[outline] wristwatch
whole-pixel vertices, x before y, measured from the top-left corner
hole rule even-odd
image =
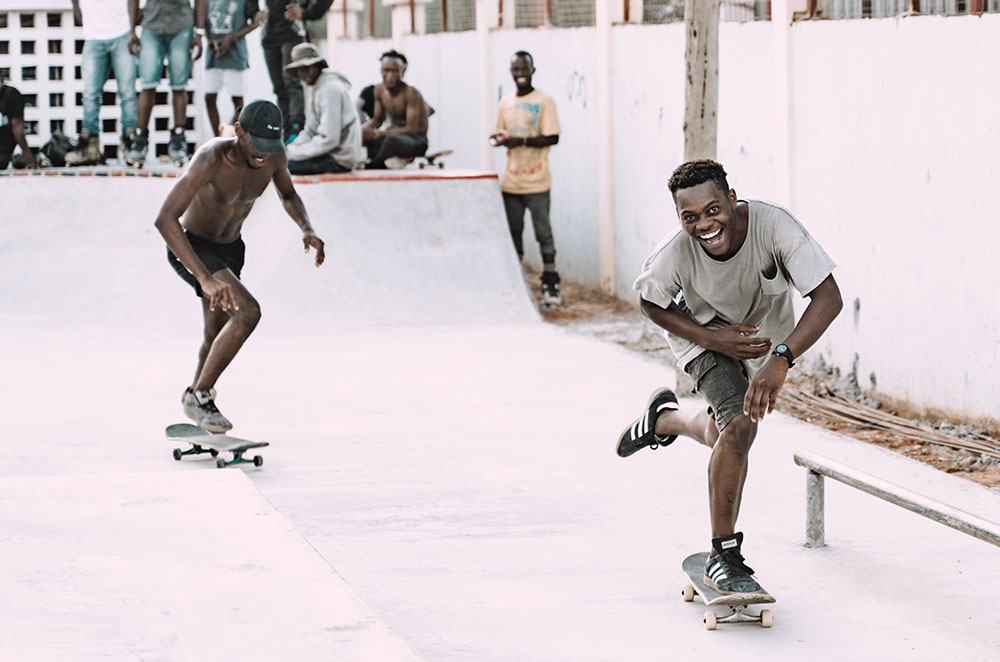
[[[776,346],[772,352],[772,355],[780,356],[786,359],[789,368],[794,367],[794,355],[787,345],[782,343]]]

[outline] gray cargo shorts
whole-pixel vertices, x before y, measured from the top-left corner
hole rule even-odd
[[[732,420],[743,413],[744,401],[749,385],[749,379],[742,362],[719,353],[706,351],[687,364],[685,371],[690,375],[698,393],[705,399],[709,406],[708,412],[714,419],[720,434]]]

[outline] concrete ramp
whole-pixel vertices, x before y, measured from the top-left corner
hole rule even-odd
[[[0,577],[0,657],[6,660],[260,660],[416,661],[419,657],[395,635],[239,471],[153,473],[0,480],[0,555],[4,567]]]
[[[537,321],[509,236],[496,175],[488,173],[446,170],[367,173],[297,179],[296,186],[327,249],[327,262],[318,270],[303,252],[300,231],[286,215],[272,186],[257,203],[244,228],[248,256],[242,280],[262,304],[266,322],[284,318],[306,332],[316,321],[337,327],[485,324]],[[0,292],[2,315],[23,319],[37,317],[100,321],[121,317],[131,324],[162,326],[168,317],[199,312],[192,292],[166,265],[164,243],[152,224],[175,179],[162,177],[0,176],[0,192],[7,221],[0,228],[0,280],[6,284]]]

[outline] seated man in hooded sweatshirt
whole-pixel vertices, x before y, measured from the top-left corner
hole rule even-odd
[[[291,61],[285,68],[299,76],[304,89],[305,125],[293,142],[286,146],[289,172],[294,175],[307,175],[350,171],[361,161],[361,125],[355,106],[348,93],[350,83],[340,74],[327,70],[327,63],[313,43],[299,43],[291,50]]]

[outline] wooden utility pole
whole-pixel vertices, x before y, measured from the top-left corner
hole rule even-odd
[[[684,161],[702,158],[716,159],[719,72],[718,61],[718,39],[720,8],[720,0],[686,0],[685,7],[686,40],[685,67]]]

